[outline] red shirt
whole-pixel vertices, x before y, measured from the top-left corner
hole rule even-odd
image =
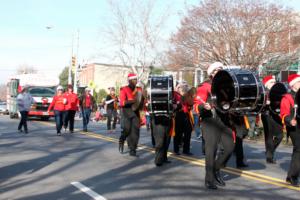
[[[90,95],[86,95],[85,107],[87,108],[91,108],[91,96]]]
[[[194,100],[194,110],[197,112],[195,113],[199,113],[198,106],[206,102],[207,102],[207,100],[211,92],[211,84],[207,82],[205,82],[202,84],[197,89],[197,91],[196,96]]]
[[[127,100],[128,101],[133,100],[135,99],[135,95],[137,91],[141,91],[142,89],[138,87],[136,87],[133,91],[129,86],[125,86],[120,89],[120,106],[123,107],[125,106]]]
[[[48,113],[52,108],[55,110],[61,111],[65,111],[65,107],[66,107],[64,103],[64,101],[66,102],[67,100],[63,95],[59,96],[55,95],[57,96],[54,96],[52,101],[48,109]]]
[[[67,99],[66,110],[72,110],[76,111],[78,110],[79,100],[77,94],[76,94],[72,92],[71,93],[67,92],[65,94],[64,92],[64,97]]]
[[[293,107],[294,109],[294,100],[291,94],[288,94],[284,95],[281,101],[280,108],[280,117],[282,118],[282,122],[284,123],[288,122],[284,119],[292,119],[294,114]]]

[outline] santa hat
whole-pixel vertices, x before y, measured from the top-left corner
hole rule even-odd
[[[267,75],[269,76],[265,76],[262,81],[265,86],[272,81],[276,81],[274,76],[272,75]]]
[[[222,68],[223,68],[223,64],[219,62],[214,62],[216,63],[213,63],[208,67],[207,72],[208,76],[211,76],[212,72],[217,69]]]
[[[296,82],[300,81],[300,75],[296,74],[292,74],[288,76],[288,83],[291,88]]]
[[[137,79],[137,75],[133,73],[129,73],[128,76],[128,80],[130,80]]]

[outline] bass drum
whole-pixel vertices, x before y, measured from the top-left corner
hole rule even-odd
[[[274,84],[270,90],[269,93],[270,106],[269,106],[272,111],[276,113],[280,113],[280,105],[282,97],[288,92],[287,86],[284,84],[280,82],[278,82]]]
[[[265,89],[255,74],[248,70],[240,69],[225,69],[218,72],[215,76],[212,81],[212,99],[217,109],[223,112],[232,112],[240,114],[256,114],[260,112],[265,105],[266,101]]]
[[[170,116],[173,112],[173,106],[172,102],[173,98],[173,78],[171,75],[167,76],[161,75],[150,75],[148,79],[148,87],[147,91],[149,106],[149,113],[154,115],[157,116],[161,115],[166,116],[164,115]]]

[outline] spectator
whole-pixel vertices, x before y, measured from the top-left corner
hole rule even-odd
[[[87,130],[87,126],[90,120],[90,116],[92,111],[96,111],[97,107],[96,102],[94,98],[91,94],[91,89],[87,88],[86,87],[85,92],[81,97],[80,100],[80,104],[83,120],[83,131],[85,132],[89,131]]]
[[[21,132],[22,132],[22,125],[24,128],[24,130],[26,134],[28,133],[28,129],[27,124],[28,113],[30,109],[31,105],[34,101],[32,97],[28,92],[28,88],[26,87],[25,86],[19,95],[18,93],[17,99],[17,103],[19,111],[21,115],[21,119],[18,127],[18,131]]]

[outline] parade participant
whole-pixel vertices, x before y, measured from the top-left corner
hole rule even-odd
[[[126,139],[128,144],[129,150],[129,155],[132,156],[137,156],[136,151],[139,139],[140,123],[140,114],[139,109],[134,108],[135,103],[136,104],[142,104],[142,102],[137,102],[136,96],[141,94],[142,90],[142,88],[136,86],[137,84],[137,75],[129,72],[128,77],[128,85],[124,87],[120,88],[120,96],[121,118],[121,129],[122,129],[120,138],[119,139],[119,150],[122,154],[123,153],[124,143]]]
[[[266,162],[271,164],[275,164],[276,162],[274,158],[274,153],[276,149],[279,145],[283,138],[282,129],[283,131],[283,126],[278,112],[271,110],[269,106],[270,102],[269,97],[269,92],[273,86],[276,82],[275,77],[271,75],[267,75],[269,76],[264,77],[262,81],[265,87],[267,94],[267,104],[262,113],[261,116],[262,121],[264,130],[265,145],[266,151]]]
[[[66,97],[64,97],[63,92],[64,90],[62,86],[58,86],[57,89],[57,94],[54,96],[52,101],[48,108],[48,113],[53,108],[55,116],[56,128],[58,137],[59,136],[61,136],[61,131],[63,124],[63,120],[65,117],[65,112],[67,101]]]
[[[221,167],[224,167],[234,149],[234,142],[232,136],[232,130],[228,121],[229,116],[221,116],[223,114],[214,109],[210,103],[211,91],[211,81],[218,71],[223,68],[223,64],[219,62],[215,62],[209,66],[207,72],[209,77],[208,81],[203,82],[197,90],[197,96],[196,96],[201,122],[204,140],[205,140],[205,167],[206,171],[205,180],[205,184],[206,188],[211,189],[217,189],[217,185],[221,186],[225,186],[225,183],[220,173]],[[223,153],[216,157],[217,148],[219,143],[221,143],[224,149]]]
[[[64,95],[67,100],[65,117],[64,122],[64,126],[65,132],[69,124],[69,129],[70,133],[73,133],[74,131],[74,122],[76,111],[78,111],[79,101],[77,94],[73,92],[73,87],[72,85],[68,85],[67,90],[68,91],[64,93]]]
[[[185,130],[185,126],[188,121],[187,120],[186,115],[183,109],[183,96],[185,91],[185,87],[187,87],[187,83],[184,81],[182,81],[177,84],[175,93],[174,93],[176,98],[178,102],[177,107],[175,114],[175,135],[173,141],[173,150],[176,155],[180,155],[180,153],[179,151],[182,144]]]
[[[27,123],[28,113],[31,107],[32,103],[34,103],[34,101],[32,97],[28,92],[28,89],[26,85],[22,90],[20,94],[18,94],[17,98],[17,102],[19,113],[20,111],[21,117],[20,122],[18,126],[18,131],[21,132],[22,132],[22,126],[24,127],[24,131],[27,135],[28,131]]]
[[[115,130],[116,128],[117,118],[118,112],[117,114],[118,104],[118,98],[115,93],[115,89],[116,88],[113,87],[109,88],[110,94],[108,94],[105,100],[106,107],[107,121],[107,130],[111,132],[111,129]],[[111,122],[113,118],[113,123],[111,128]]]
[[[298,179],[300,172],[300,126],[299,128],[300,119],[298,115],[298,103],[295,97],[300,87],[300,75],[296,74],[288,75],[288,84],[291,89],[291,93],[284,95],[281,101],[280,108],[280,114],[282,121],[286,127],[287,132],[290,136],[293,146],[293,151],[292,155],[289,169],[287,175],[286,181],[292,185],[299,187]]]
[[[79,103],[80,101],[80,108],[82,113],[83,123],[83,131],[85,132],[89,131],[87,129],[88,122],[89,124],[91,112],[96,111],[97,109],[96,101],[95,100],[91,93],[91,89],[86,87],[85,92],[81,97]]]

